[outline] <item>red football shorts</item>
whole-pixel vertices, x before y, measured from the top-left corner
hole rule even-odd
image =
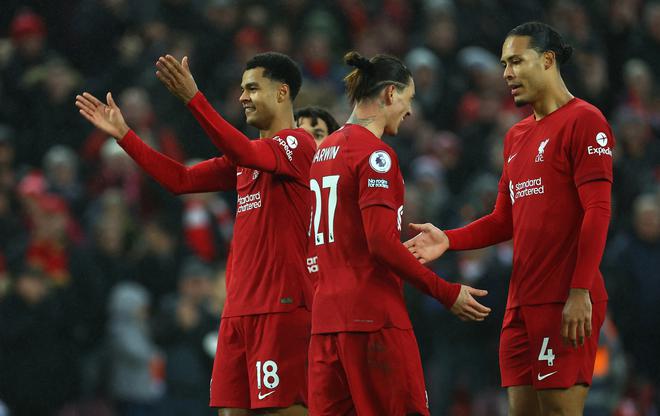
[[[385,328],[375,332],[358,332],[312,335],[309,352],[309,414],[316,416],[358,415],[363,416],[401,416],[413,414],[429,415],[424,379],[418,347],[413,331],[394,328]]]
[[[568,388],[578,384],[591,385],[600,329],[605,318],[607,302],[600,302],[592,305],[592,336],[584,340],[584,345],[575,348],[569,344],[565,346],[561,334],[562,311],[565,305],[561,303],[526,306],[506,310],[501,333],[499,354],[500,366],[503,387],[530,385],[537,389]]]
[[[311,313],[302,307],[290,312],[223,318],[221,322],[211,383],[210,406],[248,409],[271,408],[284,408],[297,404],[307,404],[307,357],[311,327]]]

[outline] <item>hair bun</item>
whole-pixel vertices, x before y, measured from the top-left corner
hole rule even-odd
[[[347,53],[344,57],[345,63],[356,68],[360,69],[364,71],[369,71],[374,65],[366,58],[361,55],[355,51]]]

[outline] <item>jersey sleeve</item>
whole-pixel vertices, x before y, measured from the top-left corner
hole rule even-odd
[[[406,280],[423,292],[439,300],[447,309],[451,309],[459,295],[461,284],[449,283],[418,262],[416,258],[401,244],[399,237],[399,225],[398,214],[395,210],[379,205],[372,205],[361,210],[365,234],[370,253],[396,273],[400,277]]]
[[[573,177],[575,185],[579,186],[587,182],[597,180],[605,180],[609,182],[613,181],[612,164],[612,152],[615,145],[615,140],[610,127],[604,117],[598,111],[587,111],[578,117],[574,125],[568,150],[568,157],[571,163]]]
[[[273,171],[276,162],[267,146],[260,140],[251,140],[217,113],[202,93],[198,92],[188,104],[188,107],[215,146],[236,165],[269,172]]]
[[[498,185],[498,191],[501,193],[508,194],[510,191],[510,186],[508,172],[508,166],[510,161],[514,159],[516,155],[512,155],[509,144],[509,132],[505,137],[503,149],[503,164],[501,176]]]
[[[359,198],[358,202],[361,209],[376,205],[383,205],[396,211],[400,206],[399,201],[403,186],[400,175],[398,159],[392,150],[384,144],[372,147],[361,152],[358,156],[356,162],[356,173],[358,182]]]
[[[284,130],[272,138],[266,138],[261,140],[268,144],[275,157],[275,168],[273,172],[277,175],[286,176],[307,184],[309,179],[309,173],[312,158],[316,149],[313,139],[302,130],[290,130]]]
[[[236,166],[225,157],[215,158],[204,161],[192,166],[188,167],[158,152],[147,145],[137,136],[133,130],[129,131],[118,143],[133,159],[143,170],[169,191],[176,194],[233,190],[236,186]]]

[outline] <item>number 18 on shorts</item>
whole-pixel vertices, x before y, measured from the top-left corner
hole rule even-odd
[[[258,400],[262,400],[270,395],[275,393],[275,389],[279,386],[280,380],[278,373],[277,375],[278,368],[277,363],[272,360],[263,361],[256,361],[256,380],[257,384]]]

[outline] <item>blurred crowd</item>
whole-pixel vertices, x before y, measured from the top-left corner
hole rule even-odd
[[[255,53],[273,49],[290,55],[301,64],[305,80],[295,107],[313,104],[327,107],[342,125],[351,111],[343,91],[343,53],[355,49],[366,56],[388,52],[404,59],[414,75],[417,91],[413,116],[404,122],[398,137],[385,139],[397,150],[406,182],[405,222],[432,222],[442,228],[458,227],[492,210],[502,163],[502,144],[505,131],[532,110],[515,107],[501,78],[500,45],[509,29],[527,20],[541,20],[555,26],[575,49],[574,58],[561,70],[571,92],[599,107],[613,127],[617,141],[614,157],[613,215],[602,269],[610,295],[609,316],[602,330],[594,380],[585,415],[658,416],[660,387],[660,6],[660,2],[648,0],[521,1],[503,0],[54,0],[3,0],[0,12],[0,415],[184,415],[214,414],[207,406],[209,380],[224,292],[224,265],[232,233],[235,193],[171,196],[142,172],[113,140],[92,129],[77,113],[73,97],[85,90],[100,96],[113,90],[130,126],[153,147],[184,164],[216,156],[216,151],[184,106],[167,92],[155,77],[155,60],[161,55],[187,56],[198,85],[225,118],[254,138],[257,132],[246,125],[238,100],[243,63]],[[504,415],[507,400],[499,384],[497,345],[511,267],[512,245],[506,243],[478,251],[450,252],[431,265],[442,277],[490,290],[485,302],[495,310],[486,323],[467,325],[455,319],[437,303],[413,290],[406,292],[423,358],[432,415]]]

